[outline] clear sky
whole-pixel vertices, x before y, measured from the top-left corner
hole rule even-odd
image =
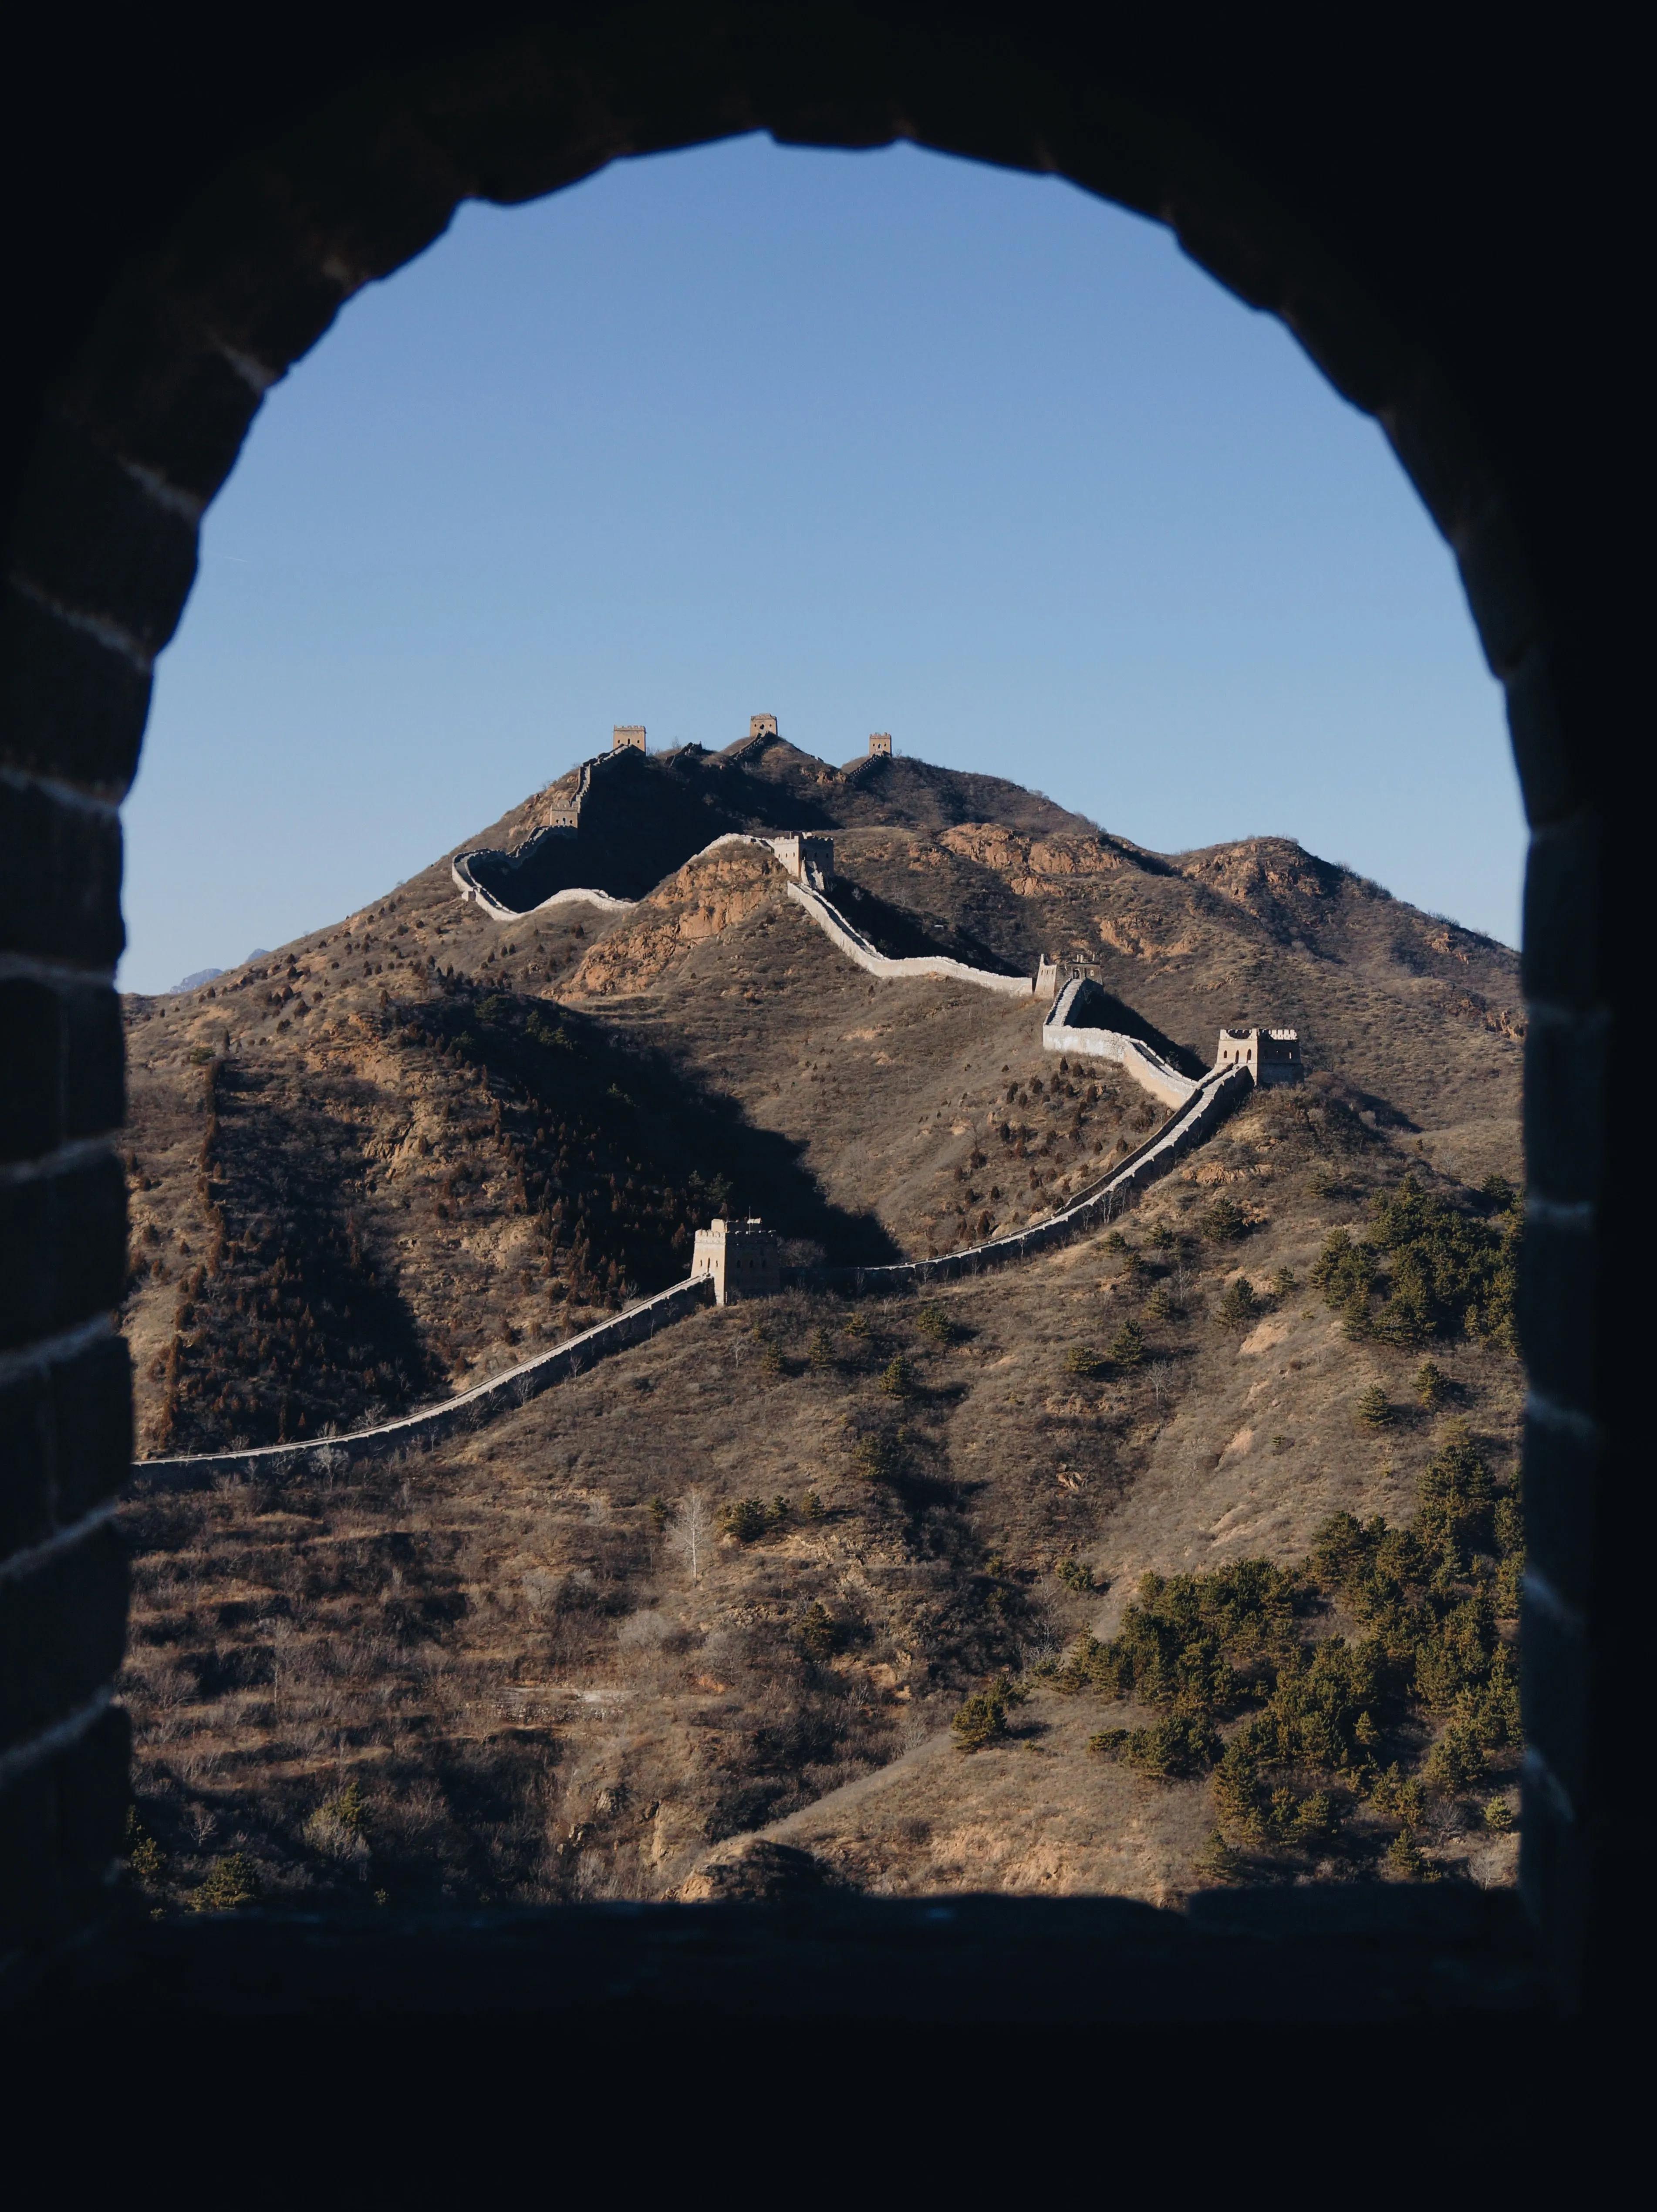
[[[142,771],[129,808],[126,988],[153,990],[336,919],[382,892],[636,720],[659,743],[729,744],[764,709],[797,744],[842,763],[877,728],[926,759],[1006,774],[1160,851],[1275,832],[1488,933],[1514,941],[1523,830],[1497,689],[1484,667],[1450,558],[1376,428],[1337,398],[1280,326],[1223,293],[1160,229],[1070,187],[901,149],[863,155],[796,151],[753,139],[629,163],[525,210],[470,206],[418,262],[361,295],[265,403],[233,477],[206,519],[201,574],[178,637],[161,659]]]

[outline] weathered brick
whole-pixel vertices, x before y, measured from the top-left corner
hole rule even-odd
[[[130,1470],[132,1449],[132,1397],[130,1356],[124,1338],[112,1335],[84,1348],[71,1359],[54,1364],[52,1372],[55,1454],[53,1466],[55,1517],[61,1525],[70,1525],[124,1487]]]
[[[1528,850],[1524,894],[1522,979],[1526,996],[1531,1000],[1581,1012],[1595,1011],[1607,998],[1604,921],[1603,825],[1597,813],[1584,811],[1533,833]]]
[[[1595,1201],[1605,1188],[1605,1149],[1611,1017],[1605,1011],[1575,1015],[1545,1005],[1533,1008],[1525,1042],[1523,1105],[1527,1182],[1533,1191],[1557,1202]]]
[[[9,1060],[7,1082],[0,1093],[0,1164],[42,1158],[67,1139],[101,1134],[120,1125],[124,1112],[124,1053],[118,994],[107,985],[50,982],[29,976],[0,980],[0,1036],[5,1037]]]
[[[1455,544],[1460,571],[1488,663],[1499,678],[1520,665],[1527,651],[1543,635],[1544,625],[1536,587],[1516,530],[1504,507],[1494,501],[1456,532]]]
[[[125,1120],[125,1048],[118,993],[112,985],[91,983],[67,986],[64,992],[64,1136],[68,1141],[102,1135],[118,1128]]]
[[[0,1750],[24,1742],[75,1712],[114,1678],[122,1661],[127,1607],[127,1569],[123,1547],[112,1525],[104,1522],[70,1548],[52,1553],[33,1570],[0,1581]]]
[[[53,1399],[49,1376],[39,1371],[19,1377],[0,1389],[0,1559],[43,1540],[52,1530],[55,1443]]]
[[[1521,1705],[1525,1741],[1537,1748],[1573,1802],[1579,1808],[1586,1802],[1589,1775],[1591,1659],[1584,1625],[1578,1626],[1527,1589],[1521,1606]]]
[[[0,1796],[0,1929],[7,1939],[36,1941],[95,1909],[111,1864],[120,1852],[130,1792],[130,1732],[129,1718],[120,1708],[110,1707],[80,1737],[17,1777]]]
[[[0,1247],[9,1257],[0,1277],[0,1346],[12,1346],[47,1337],[117,1306],[124,1291],[126,1259],[126,1201],[124,1177],[115,1158],[107,1154],[51,1173],[0,1186]]]
[[[152,687],[152,675],[121,650],[70,624],[9,582],[0,596],[0,762],[27,773],[46,775],[106,798],[118,799],[127,790],[136,769]]]
[[[0,1559],[42,1541],[57,1528],[71,1526],[121,1488],[130,1473],[131,1445],[130,1361],[124,1339],[112,1335],[49,1367],[19,1376],[0,1389]]]
[[[1546,1208],[1533,1205],[1527,1209],[1517,1299],[1520,1334],[1528,1370],[1536,1389],[1563,1406],[1591,1415],[1598,1411],[1594,1351],[1600,1304],[1599,1295],[1599,1240],[1593,1226],[1553,1218]]]
[[[1520,1883],[1533,1926],[1539,1930],[1542,1968],[1557,1999],[1569,2008],[1575,2002],[1582,1971],[1587,1899],[1592,1891],[1589,1856],[1582,1828],[1547,1785],[1545,1762],[1538,1755],[1527,1761],[1520,1840]]]
[[[1592,1425],[1556,1419],[1533,1403],[1526,1419],[1523,1461],[1527,1555],[1564,1601],[1581,1609],[1587,1607],[1593,1592],[1595,1508],[1604,1479],[1605,1447]]]
[[[1553,656],[1545,641],[1533,641],[1504,678],[1508,722],[1527,817],[1533,829],[1553,826],[1582,807],[1587,797],[1578,763],[1565,742],[1556,690]]]
[[[0,949],[112,969],[124,945],[124,933],[119,904],[122,851],[118,823],[112,812],[75,805],[39,787],[0,782]]]
[[[17,572],[53,603],[112,623],[153,657],[166,644],[176,628],[197,569],[197,526],[194,514],[161,498],[79,424],[56,414],[49,418],[35,447],[12,525],[12,556]]]
[[[0,1036],[5,1039],[7,1059],[6,1081],[0,1090],[0,1161],[9,1163],[37,1158],[55,1150],[63,1139],[64,1010],[62,994],[50,986],[30,978],[0,979]]]
[[[138,268],[103,309],[94,343],[87,349],[64,392],[64,409],[125,458],[164,473],[167,481],[205,502],[219,489],[234,465],[262,398],[192,307],[157,286],[153,268]],[[279,358],[270,367],[278,374],[288,363]]]

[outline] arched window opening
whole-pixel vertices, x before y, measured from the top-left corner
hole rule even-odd
[[[1005,138],[952,106],[986,70],[922,49],[866,66],[871,106],[808,124],[798,106],[816,64],[802,52],[759,94],[735,61],[700,58],[725,91],[616,110],[571,118],[537,42],[403,82],[390,79],[217,181],[161,252],[128,271],[55,398],[15,514],[8,666],[15,703],[6,793],[18,819],[9,983],[32,1027],[9,1185],[39,1263],[23,1267],[6,1352],[25,1438],[22,1521],[4,1570],[43,1626],[74,1620],[75,1637],[25,1670],[0,1770],[21,1853],[15,1907],[40,1922],[84,1908],[124,1811],[123,1726],[109,1697],[124,1613],[109,1504],[124,1460],[121,1358],[103,1315],[121,1275],[119,1180],[102,1139],[117,1121],[110,973],[119,938],[114,805],[135,758],[152,669],[188,589],[199,514],[229,468],[258,399],[361,284],[409,259],[468,194],[525,200],[622,153],[689,142],[745,125],[856,144],[901,136],[1062,174],[1174,222],[1217,276],[1288,319],[1337,385],[1381,418],[1458,556],[1489,659],[1503,680],[1538,838],[1531,866],[1532,984],[1545,1026],[1532,1068],[1573,1073],[1532,1085],[1532,1170],[1525,1318],[1533,1389],[1527,1463],[1533,1508],[1529,1626],[1554,1703],[1533,1704],[1526,1813],[1528,1890],[1559,1988],[1575,1989],[1594,1863],[1581,1816],[1601,1781],[1581,1750],[1587,1710],[1586,1524],[1607,1407],[1597,1364],[1597,1159],[1568,1141],[1599,1111],[1600,1094],[1579,1046],[1599,1018],[1602,978],[1573,954],[1589,940],[1595,786],[1559,738],[1563,707],[1546,611],[1563,586],[1537,586],[1499,465],[1466,384],[1456,400],[1426,337],[1405,334],[1316,234],[1199,137],[1128,109],[1086,122],[1037,68]],[[715,1528],[712,1500],[689,1494],[659,1533],[685,1552],[693,1589],[715,1546],[741,1547],[807,1510],[805,1498],[730,1501],[762,1528]],[[958,956],[893,941],[893,901],[859,884],[835,924],[875,962]],[[1011,1150],[1027,1169],[1034,1101],[1047,1115],[1077,1088],[1069,1046],[1058,1073],[1006,1070]],[[1022,1685],[1004,1668],[956,1716],[963,1764],[1006,1735]],[[315,1811],[314,1849],[348,1866],[371,1853],[353,1780]],[[929,1474],[893,1454],[920,1448],[872,1425],[860,1475],[914,1510]],[[210,1049],[202,1080],[201,1234],[228,1245],[211,1148],[225,1117]],[[1177,1092],[1179,1039],[1111,1010],[1120,1056]],[[390,1011],[402,914],[385,900],[349,949]],[[1101,984],[1074,944],[1042,948],[1030,993],[1047,973],[1071,1013]],[[1191,1756],[1202,1730],[1189,1701],[1097,1754],[1170,1763],[1155,1732],[1181,1718]],[[925,1395],[931,1349],[895,1344],[879,1374],[895,1406]],[[1461,1461],[1442,1473],[1442,1515],[1496,1511]],[[263,978],[280,1027],[319,977],[294,967]],[[841,1625],[799,1626],[792,1648],[832,1674]],[[1083,1652],[1093,1689],[1122,1689],[1120,1638]],[[1129,1376],[1155,1365],[1138,1322],[1105,1356]],[[765,1335],[748,1340],[756,1400],[789,1353]],[[573,1570],[553,1595],[561,1621],[579,1589],[602,1592],[610,1562]],[[1018,1577],[990,1555],[977,1573],[1005,1615]],[[1350,1239],[1318,1254],[1320,1292],[1352,1266]],[[802,1870],[782,1843],[756,1878],[785,1888]],[[252,1855],[232,1851],[215,1873],[232,1905]],[[1223,1246],[1240,1206],[1220,1190],[1206,1242]],[[1259,1066],[1278,1009],[1243,1010]],[[492,1144],[507,1118],[480,1100],[478,1146]],[[361,1263],[346,1221],[337,1257],[346,1275]],[[356,1320],[373,1296],[367,1280],[337,1302]],[[859,772],[895,775],[903,752],[898,744]],[[941,1354],[950,1338],[947,1311],[922,1332]],[[619,1057],[616,1113],[639,1113]],[[365,171],[340,168],[339,149],[367,146]],[[1253,1806],[1266,1831],[1281,1807],[1270,1793]],[[617,1161],[610,1194],[621,1203],[632,1171]],[[1390,1310],[1405,1289],[1400,1264],[1385,1288]],[[620,773],[651,773],[628,744]],[[626,1791],[593,1808],[619,1820]],[[827,893],[791,877],[800,902]]]

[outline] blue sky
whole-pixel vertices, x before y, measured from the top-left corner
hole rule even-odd
[[[1246,308],[1185,259],[1165,232],[1067,186],[900,149],[865,155],[799,151],[752,139],[629,163],[525,210],[469,206],[422,259],[361,295],[266,402],[230,482],[206,518],[201,574],[178,637],[161,659],[143,763],[128,813],[126,988],[155,989],[339,917],[408,875],[634,720],[658,743],[729,744],[764,708],[797,744],[843,762],[877,728],[926,759],[1008,774],[1162,851],[1261,832],[1290,835],[1417,903],[1514,941],[1523,828],[1497,690],[1484,667],[1450,558],[1375,427],[1336,397],[1278,324]]]

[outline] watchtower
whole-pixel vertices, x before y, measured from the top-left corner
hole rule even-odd
[[[740,1222],[715,1218],[707,1229],[695,1232],[691,1279],[712,1278],[717,1304],[722,1306],[739,1299],[776,1295],[781,1289],[780,1249],[778,1238],[756,1217]]]
[[[777,737],[779,733],[776,715],[770,714],[750,714],[749,735],[750,740],[762,737]]]
[[[834,843],[832,838],[819,834],[797,833],[770,839],[771,848],[791,878],[826,895],[832,885],[834,876]]]
[[[892,757],[893,743],[890,733],[885,732],[870,733],[868,740],[868,755],[870,758]]]
[[[1303,1069],[1297,1032],[1291,1029],[1234,1030],[1227,1028],[1220,1032],[1216,1066],[1238,1066],[1247,1069],[1258,1088],[1297,1084],[1302,1079]]]
[[[613,729],[612,751],[620,751],[633,749],[644,752],[647,751],[646,726],[615,726]]]

